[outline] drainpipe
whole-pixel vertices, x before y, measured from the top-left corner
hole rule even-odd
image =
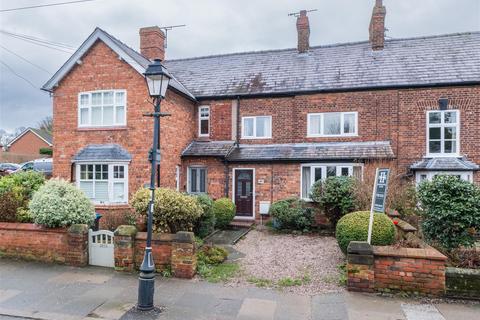
[[[228,162],[225,158],[223,161],[224,165],[225,184],[224,188],[225,192],[225,197],[228,198],[229,196],[229,178],[230,180],[229,173],[229,167]]]
[[[239,146],[240,134],[240,122],[241,124],[240,115],[240,96],[237,96],[237,106],[236,111],[237,115],[236,124],[236,139],[235,144],[237,148]]]

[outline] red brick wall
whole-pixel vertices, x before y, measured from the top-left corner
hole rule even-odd
[[[29,155],[39,155],[40,148],[51,147],[44,140],[40,138],[35,134],[29,131],[23,135],[10,146],[8,151],[14,154]]]
[[[374,254],[375,258],[374,267],[375,288],[379,291],[401,291],[418,292],[430,295],[443,295],[445,292],[445,267],[446,257],[441,254],[433,248],[421,249],[414,249],[386,247],[374,247]]]
[[[149,149],[151,148],[153,127],[153,118],[143,116],[144,113],[153,111],[145,82],[142,76],[124,61],[120,60],[116,54],[102,42],[98,41],[82,59],[82,64],[75,66],[72,70],[60,83],[54,93],[53,105],[54,147],[53,165],[54,175],[69,180],[71,176],[72,158],[76,153],[88,144],[98,144],[115,143],[120,145],[132,155],[132,160],[129,167],[129,189],[130,197],[139,188],[149,181],[150,164],[147,159]],[[162,152],[161,175],[162,186],[175,188],[175,165],[180,164],[180,153],[194,137],[194,103],[172,91],[168,91],[166,99],[162,103],[162,111],[173,115],[161,119],[161,148]],[[78,129],[77,102],[79,92],[107,89],[125,89],[127,93],[127,121],[126,126],[106,129]]]
[[[79,266],[83,266],[88,264],[88,253],[87,249],[88,235],[87,227],[74,229],[73,227],[69,229],[50,229],[41,227],[33,224],[21,223],[0,223],[0,256],[18,258],[53,263],[58,263]]]
[[[165,271],[171,265],[171,261],[172,243],[174,236],[173,234],[154,234],[152,240],[152,254],[157,272]],[[146,239],[146,232],[139,232],[136,236],[135,240],[134,251],[135,252],[134,259],[137,268],[142,264],[145,249]]]
[[[243,116],[272,115],[272,139],[240,139],[241,143],[263,144],[284,143],[352,141],[370,141],[387,140],[391,141],[393,153],[398,157],[398,168],[406,172],[409,166],[422,159],[426,152],[426,111],[438,109],[438,98],[449,98],[449,109],[460,109],[460,154],[465,155],[475,163],[480,163],[480,150],[476,146],[480,145],[480,138],[478,134],[480,119],[478,108],[480,104],[480,86],[442,88],[383,90],[302,95],[293,97],[273,98],[241,99],[239,125]],[[358,137],[327,137],[307,138],[307,114],[318,112],[334,112],[337,111],[358,111]],[[232,116],[232,100],[215,100],[213,101],[203,101],[199,104],[211,106],[211,140],[232,140],[231,128]],[[480,184],[480,174],[475,174],[475,181]]]
[[[468,159],[480,165],[480,136],[478,133],[480,129],[480,114],[478,110],[480,103],[480,86],[473,87],[462,87],[430,89],[419,89],[403,90],[399,91],[398,100],[400,112],[398,117],[399,125],[398,150],[394,150],[398,157],[399,166],[406,167],[419,160],[425,155],[427,150],[426,141],[426,114],[428,110],[438,110],[438,99],[443,98],[448,98],[449,102],[448,109],[455,109],[460,110],[460,155],[466,155]],[[475,174],[477,184],[480,183],[480,174]]]

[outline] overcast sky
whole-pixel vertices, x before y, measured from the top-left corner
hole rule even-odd
[[[245,51],[296,47],[295,19],[286,14],[304,9],[319,9],[309,14],[311,30],[310,45],[317,45],[368,40],[368,25],[374,0],[163,0],[97,0],[97,1],[50,7],[0,13],[0,30],[37,37],[78,47],[97,25],[137,50],[139,45],[138,32],[139,27],[155,25],[163,26],[183,24],[188,26],[168,32],[167,59]],[[11,131],[20,126],[35,126],[38,121],[52,112],[51,100],[48,94],[37,89],[69,58],[70,54],[38,46],[0,33],[0,125],[0,129]],[[388,29],[387,36],[395,38],[440,34],[480,30],[480,0],[383,0],[387,9],[386,25]],[[67,0],[0,0],[0,8],[4,9],[49,3],[62,2]],[[35,67],[2,48],[3,46],[48,71]],[[15,72],[31,81],[33,86],[13,74],[5,64]]]

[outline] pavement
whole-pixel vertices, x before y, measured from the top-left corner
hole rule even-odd
[[[132,319],[147,320],[161,319],[176,320],[202,319],[215,320],[360,320],[390,319],[395,320],[480,320],[480,303],[453,303],[441,302],[433,304],[415,300],[381,297],[376,295],[342,292],[311,296],[296,295],[273,290],[257,288],[237,288],[195,280],[168,279],[157,277],[155,292],[155,304],[160,310],[147,314],[141,314],[130,311],[136,302],[138,281],[136,275],[116,273],[112,269],[93,267],[79,268],[0,259],[0,319],[96,320],[103,319],[128,320]]]

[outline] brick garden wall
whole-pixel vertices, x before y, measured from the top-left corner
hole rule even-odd
[[[39,261],[43,262],[67,264],[77,266],[84,266],[88,264],[88,229],[86,225],[74,225],[67,229],[50,229],[41,227],[33,224],[21,223],[0,223],[0,257],[8,257]]]
[[[195,275],[196,269],[196,247],[193,233],[189,232],[179,232],[176,234],[153,234],[152,241],[152,254],[157,272],[171,270],[173,276],[180,278],[191,278]],[[143,260],[147,234],[144,232],[137,232],[136,227],[123,225],[119,227],[115,232],[115,236],[114,240],[115,244],[114,250],[115,268],[118,271],[131,272],[139,268]]]
[[[351,242],[348,249],[347,278],[347,286],[349,291],[372,292],[376,291],[385,292],[411,292],[425,295],[440,296],[445,294],[445,263],[447,258],[436,250],[430,247],[424,249],[402,248],[397,248],[389,246],[371,246],[364,242]]]

